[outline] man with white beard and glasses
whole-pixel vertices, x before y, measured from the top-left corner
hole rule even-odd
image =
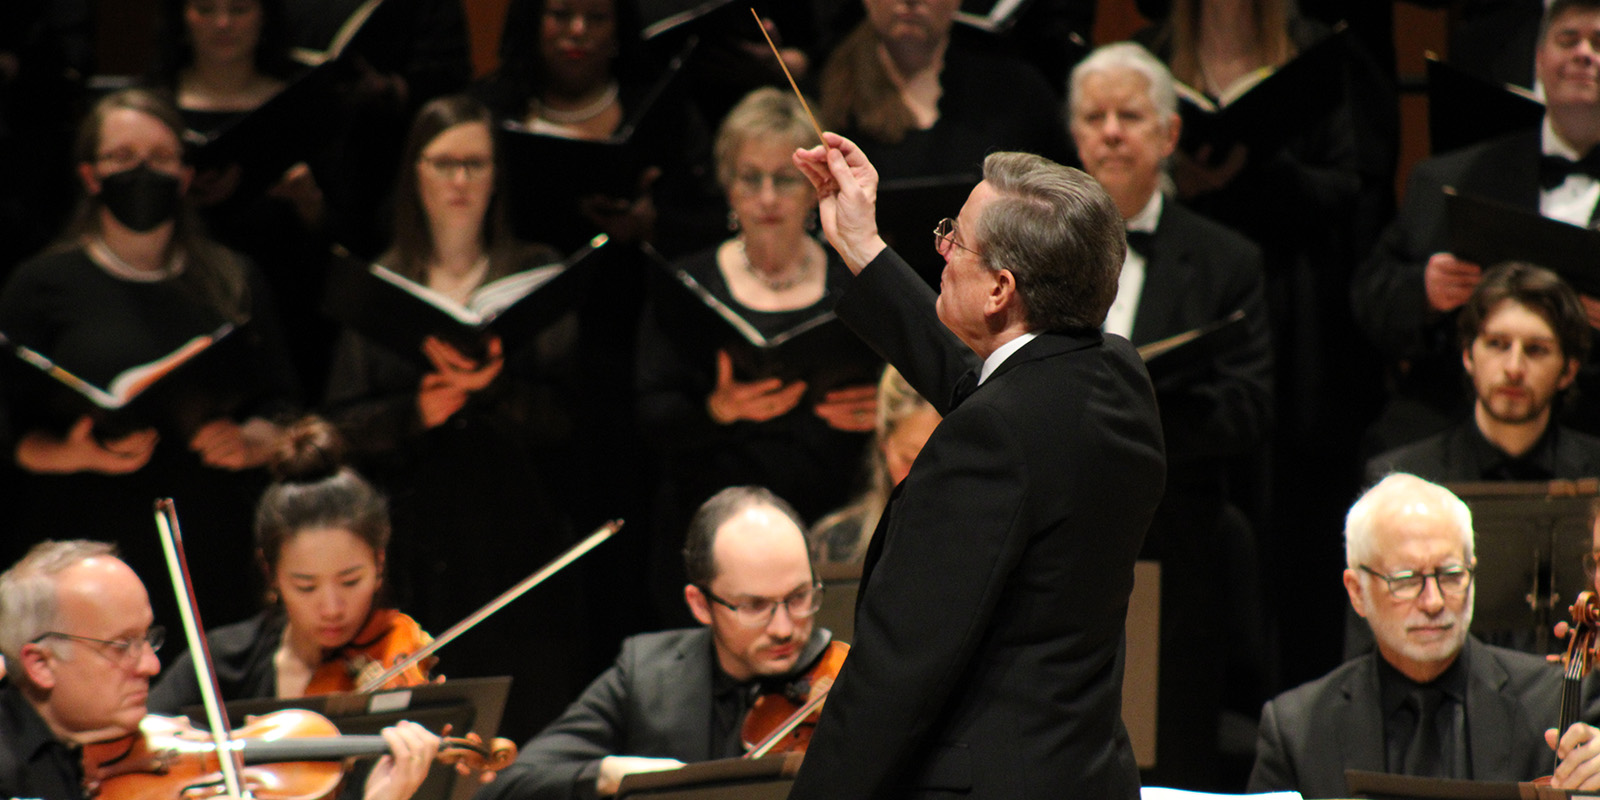
[[[1345,769],[1485,781],[1525,781],[1550,773],[1554,758],[1543,733],[1558,716],[1561,673],[1539,657],[1485,644],[1468,634],[1473,610],[1474,541],[1470,510],[1444,487],[1398,472],[1369,489],[1348,512],[1345,531],[1347,567],[1342,577],[1352,606],[1367,622],[1378,645],[1375,652],[1350,660],[1328,675],[1280,695],[1264,706],[1249,791],[1296,790],[1308,798],[1346,797]]]

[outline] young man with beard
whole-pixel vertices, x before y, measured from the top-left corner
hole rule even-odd
[[[1448,490],[1409,474],[1393,474],[1365,493],[1349,511],[1345,528],[1347,565],[1343,580],[1352,606],[1367,622],[1378,645],[1375,652],[1350,660],[1328,675],[1278,696],[1264,706],[1249,791],[1296,790],[1308,798],[1347,797],[1344,774],[1349,769],[1486,781],[1525,781],[1550,772],[1552,755],[1543,733],[1558,715],[1561,672],[1539,657],[1484,644],[1468,634],[1473,610],[1474,541],[1470,510]]]
[[[1537,481],[1600,476],[1600,440],[1553,423],[1552,415],[1560,395],[1571,385],[1590,349],[1590,325],[1577,295],[1553,272],[1521,263],[1505,263],[1486,272],[1457,317],[1462,362],[1476,395],[1472,417],[1435,436],[1385,453],[1368,464],[1368,477],[1374,481],[1391,471],[1409,472],[1434,481]]]

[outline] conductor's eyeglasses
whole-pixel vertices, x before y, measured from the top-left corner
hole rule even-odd
[[[57,638],[97,645],[104,648],[103,653],[113,661],[122,665],[131,665],[143,656],[143,647],[147,646],[152,654],[157,653],[165,642],[165,630],[163,626],[153,625],[142,635],[113,640],[107,640],[53,631],[44,633],[34,638],[30,643],[36,644],[48,638]]]
[[[1412,600],[1420,596],[1428,579],[1433,578],[1442,596],[1458,597],[1463,596],[1472,582],[1473,568],[1462,566],[1452,566],[1425,573],[1410,571],[1389,575],[1378,572],[1363,564],[1359,567],[1368,574],[1385,582],[1392,597],[1399,600]]]
[[[712,601],[732,610],[741,625],[751,628],[766,627],[774,617],[779,606],[784,608],[792,621],[798,621],[810,618],[820,609],[824,593],[822,584],[816,583],[780,599],[754,597],[742,600],[737,603],[728,601],[711,592],[708,586],[700,586],[702,593]]]
[[[980,255],[977,251],[963,245],[956,241],[957,229],[957,222],[951,218],[945,218],[940,220],[933,232],[935,239],[934,243],[937,253],[941,256],[948,256],[952,247],[960,248],[976,255]]]

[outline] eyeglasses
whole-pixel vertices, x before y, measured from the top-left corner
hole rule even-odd
[[[949,218],[941,219],[933,231],[936,251],[940,256],[948,256],[951,248],[955,247],[977,255],[981,255],[977,251],[963,245],[956,241],[957,227],[956,220]]]
[[[822,604],[824,590],[822,584],[818,583],[799,590],[782,599],[762,598],[750,598],[736,604],[723,599],[710,591],[709,586],[700,586],[701,591],[711,600],[734,611],[738,622],[745,627],[758,628],[767,626],[774,617],[778,608],[783,606],[791,620],[797,621],[809,618],[819,610]]]
[[[129,148],[121,148],[116,150],[98,154],[95,158],[96,163],[103,165],[113,173],[122,172],[136,167],[142,163],[157,171],[168,172],[176,172],[182,166],[182,158],[178,152],[169,150],[159,150],[147,153],[141,153]]]
[[[774,193],[785,194],[796,192],[810,184],[802,175],[792,172],[780,172],[770,173],[752,170],[738,173],[735,177],[735,187],[741,191],[753,195],[759,193],[770,180]]]
[[[437,178],[448,180],[453,178],[459,173],[463,174],[467,180],[477,180],[486,177],[493,165],[491,160],[483,158],[456,158],[444,156],[429,157],[425,156],[419,159],[421,163],[427,166]]]
[[[1453,566],[1425,573],[1419,573],[1411,571],[1390,575],[1383,574],[1363,564],[1359,567],[1369,575],[1384,580],[1392,597],[1399,600],[1411,600],[1420,596],[1429,577],[1434,580],[1441,595],[1456,597],[1464,595],[1472,580],[1473,568],[1462,566]]]
[[[165,630],[163,626],[153,625],[142,635],[115,640],[106,640],[58,632],[47,632],[34,638],[30,643],[36,644],[48,638],[58,638],[104,646],[108,658],[122,665],[131,665],[143,656],[142,645],[147,645],[152,654],[157,653],[165,642]]]

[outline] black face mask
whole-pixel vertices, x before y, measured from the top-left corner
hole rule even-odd
[[[180,183],[177,177],[151,169],[143,163],[134,167],[102,178],[100,197],[102,203],[120,223],[137,232],[148,232],[174,218],[180,201]]]

